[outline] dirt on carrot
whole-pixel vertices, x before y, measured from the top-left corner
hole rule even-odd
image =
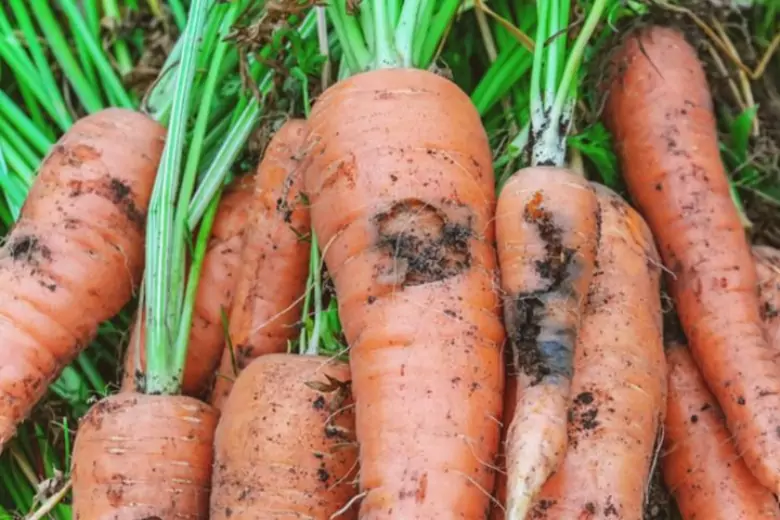
[[[340,318],[349,347],[360,452],[361,518],[483,518],[488,514],[495,475],[493,464],[499,443],[504,379],[502,348],[504,337],[497,286],[494,240],[495,187],[489,143],[476,111],[467,96],[451,82],[425,70],[385,69],[355,75],[330,87],[315,103],[309,122],[305,179],[314,228],[338,298]]]
[[[220,408],[229,394],[237,373],[257,357],[264,354],[287,352],[288,342],[296,336],[305,294],[310,252],[309,212],[306,201],[300,194],[304,178],[298,170],[306,126],[303,120],[290,120],[276,133],[268,147],[255,176],[256,190],[248,229],[243,238],[240,262],[233,300],[229,313],[229,342],[224,346],[210,401],[215,407]]]
[[[601,235],[596,264],[576,349],[569,414],[568,449],[562,466],[545,484],[529,516],[534,520],[547,519],[563,520],[602,519],[641,520],[659,429],[664,417],[666,390],[660,300],[660,262],[649,230],[641,217],[620,197],[605,187],[594,185],[599,197],[601,221]]]
[[[218,417],[216,410],[191,397],[181,396],[154,396],[127,392],[108,397],[96,404],[81,421],[74,446],[72,474],[73,484],[73,520],[109,519],[186,519],[197,520],[207,518],[213,450],[212,443]]]
[[[0,323],[0,445],[0,451],[61,371],[93,338],[100,323],[118,313],[130,299],[141,280],[144,260],[143,249],[146,213],[165,136],[164,128],[142,114],[120,109],[108,109],[78,121],[54,146],[42,163],[19,218],[0,252],[0,313],[4,318]]]
[[[358,448],[354,431],[354,405],[351,398],[349,366],[345,363],[325,357],[288,354],[269,354],[255,360],[240,373],[229,397],[223,405],[221,418],[215,437],[215,458],[211,500],[211,519],[294,518],[328,519],[339,513],[337,519],[356,519],[357,508],[352,500],[357,492],[357,460]]]
[[[772,247],[763,245],[757,245],[752,248],[753,255],[756,265],[758,280],[758,290],[761,316],[764,326],[764,330],[770,345],[775,349],[780,350],[780,251]]]

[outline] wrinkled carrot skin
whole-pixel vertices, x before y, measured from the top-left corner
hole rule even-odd
[[[771,346],[775,351],[780,350],[780,251],[772,247],[763,245],[755,245],[752,249],[757,271],[760,308],[765,334]]]
[[[210,399],[211,404],[220,409],[229,394],[238,371],[259,355],[287,352],[288,342],[297,335],[296,325],[300,322],[308,271],[311,237],[308,205],[301,195],[303,176],[297,171],[306,128],[304,120],[289,120],[274,135],[256,172],[255,181],[257,187],[249,225],[243,239],[239,270],[233,300],[229,314],[229,331],[230,343],[222,349],[219,367]]]
[[[594,267],[599,231],[599,206],[597,196],[586,179],[565,169],[549,167],[520,169],[505,185],[499,197],[496,215],[497,245],[504,301],[504,320],[511,343],[514,370],[518,378],[516,407],[513,418],[505,418],[509,423],[506,445],[507,481],[507,519],[524,520],[535,496],[549,476],[558,468],[565,454],[567,443],[567,418],[573,367],[574,348]]]
[[[736,450],[718,404],[708,389],[686,347],[678,342],[667,345],[668,383],[668,396],[664,435],[662,465],[665,483],[675,498],[683,520],[750,520],[762,518],[780,518],[780,509],[772,493],[758,482]]]
[[[73,485],[73,520],[134,520],[151,518],[193,520],[207,520],[214,436],[218,415],[215,409],[193,398],[185,396],[155,396],[128,392],[107,397],[94,405],[80,423],[74,446],[72,471]]]
[[[657,434],[664,417],[666,393],[666,380],[660,300],[660,261],[649,230],[641,217],[620,197],[603,186],[594,185],[600,201],[601,232],[596,264],[575,352],[575,365],[570,406],[569,445],[563,464],[544,486],[530,515],[532,519],[577,520],[612,519],[641,520]]]
[[[497,291],[494,218],[495,206],[494,179],[489,145],[477,113],[467,96],[450,81],[422,70],[394,69],[357,74],[331,87],[319,98],[310,114],[305,189],[311,203],[312,222],[338,297],[340,317],[349,346],[360,453],[361,519],[401,518],[410,519],[448,518],[485,519],[494,483],[493,463],[499,443],[504,379],[502,348],[504,337]]]
[[[260,518],[306,518],[325,520],[345,508],[339,519],[351,520],[356,517],[357,507],[347,507],[356,493],[357,457],[358,451],[354,433],[354,410],[349,388],[349,365],[326,357],[288,354],[270,354],[256,359],[240,373],[230,394],[224,405],[215,437],[215,457],[211,499],[211,520],[252,520]]]
[[[756,270],[739,216],[730,195],[727,177],[719,154],[715,118],[705,74],[695,52],[680,33],[667,28],[650,27],[629,38],[614,60],[617,73],[610,86],[605,116],[614,137],[628,190],[657,239],[665,266],[670,272],[670,288],[693,356],[725,414],[729,430],[734,434],[739,452],[762,483],[777,493],[780,487],[780,367],[763,334],[756,290]]]
[[[61,371],[93,338],[100,323],[118,313],[129,300],[141,279],[144,260],[143,249],[146,213],[165,137],[164,128],[142,114],[120,109],[108,109],[79,120],[53,147],[42,163],[19,218],[0,251],[0,418],[0,451]]]
[[[507,481],[505,451],[505,445],[509,424],[507,423],[514,415],[517,403],[517,388],[518,384],[517,377],[508,371],[506,379],[506,384],[504,402],[504,413],[503,411],[504,425],[502,431],[501,442],[495,464],[497,471],[496,482],[494,496],[495,500],[491,508],[490,520],[504,520],[506,516],[505,506],[506,502]]]
[[[191,330],[181,387],[182,394],[197,397],[203,397],[213,381],[215,370],[222,354],[225,335],[221,312],[228,313],[239,268],[243,233],[250,218],[249,212],[254,194],[254,178],[243,175],[232,183],[222,196],[201,270],[201,274],[194,304]],[[141,347],[145,340],[145,329],[143,320],[134,324],[125,357],[121,391],[138,391],[137,381],[143,377],[145,365],[145,348]]]

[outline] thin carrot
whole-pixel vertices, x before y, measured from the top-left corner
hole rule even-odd
[[[780,251],[770,246],[762,245],[754,245],[752,249],[757,271],[760,308],[765,333],[770,345],[776,350],[780,350]]]
[[[144,263],[143,247],[146,213],[163,147],[165,132],[161,126],[142,114],[120,109],[107,109],[79,120],[58,142],[43,162],[17,222],[0,252],[0,338],[0,450],[60,372],[94,336],[100,323],[117,313],[129,300],[140,282]]]
[[[229,309],[239,268],[243,234],[250,217],[249,211],[255,191],[254,179],[250,176],[242,176],[231,184],[222,197],[212,230],[208,249],[205,255],[194,308],[194,314],[182,383],[182,394],[198,397],[204,396],[213,379],[214,373],[222,353],[225,335],[222,322],[222,312]],[[125,358],[121,391],[132,391],[141,388],[145,364],[145,349],[141,347],[145,340],[144,319],[133,326]]]
[[[350,375],[348,364],[327,357],[290,354],[269,354],[255,359],[239,374],[228,397],[224,402],[215,437],[215,458],[211,500],[211,520],[245,520],[261,518],[306,518],[326,520],[339,513],[338,518],[348,520],[356,517],[356,509],[349,504],[356,492],[357,452],[354,431],[354,410],[350,392]]]
[[[638,520],[642,518],[644,498],[654,456],[655,441],[664,416],[666,392],[660,301],[660,262],[648,228],[641,217],[621,198],[603,186],[593,185],[599,195],[601,222],[601,238],[592,282],[575,352],[575,368],[570,406],[569,447],[561,468],[546,482],[529,517],[536,519],[575,520],[609,519]]]
[[[501,271],[501,286],[504,292],[504,314],[512,349],[512,368],[518,379],[514,416],[505,418],[509,423],[506,441],[507,485],[507,516],[511,519],[524,519],[536,494],[562,461],[567,448],[567,420],[575,346],[589,285],[592,277],[599,238],[599,206],[596,194],[584,178],[564,169],[549,167],[530,167],[517,172],[504,186],[499,197],[496,215],[498,254]]]
[[[78,434],[74,448],[72,473],[74,493],[73,519],[195,519],[205,518],[196,512],[208,510],[212,455],[212,441],[219,413],[214,409],[187,396],[156,396],[127,392],[105,398],[92,408],[80,422]]]
[[[610,88],[605,117],[614,136],[624,175],[630,194],[656,236],[665,266],[670,272],[670,287],[692,355],[726,416],[726,422],[746,463],[762,483],[776,493],[780,491],[780,368],[775,353],[764,338],[756,289],[757,277],[754,262],[735,206],[730,195],[727,176],[719,154],[715,117],[705,74],[695,51],[680,33],[664,27],[648,27],[631,36],[614,59],[616,74]]]
[[[771,491],[761,485],[747,467],[735,447],[725,423],[720,409],[684,344],[670,341],[667,345],[666,356],[669,371],[668,382],[669,393],[665,423],[662,464],[665,482],[673,495],[684,520],[704,519],[711,520],[749,520],[763,518],[780,518],[780,509]]]
[[[309,210],[300,195],[303,179],[301,173],[295,174],[305,133],[305,120],[290,120],[283,125],[273,137],[257,170],[255,181],[257,190],[251,210],[251,219],[242,243],[242,250],[233,301],[229,314],[229,342],[222,351],[221,360],[210,401],[219,410],[229,394],[237,373],[259,355],[286,352],[289,340],[296,335],[295,325],[299,323],[305,290],[310,248]]]
[[[505,449],[507,434],[509,426],[508,422],[514,417],[517,401],[517,390],[518,384],[517,377],[508,371],[507,375],[504,402],[504,413],[503,411],[504,423],[499,450],[496,460],[497,473],[495,490],[494,495],[496,501],[492,504],[490,518],[492,520],[504,520],[506,517],[506,508],[507,482]]]

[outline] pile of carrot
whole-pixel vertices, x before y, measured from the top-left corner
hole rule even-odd
[[[476,109],[464,92],[449,79],[385,55],[324,90],[305,119],[290,119],[277,129],[254,173],[237,178],[221,197],[203,259],[179,396],[146,393],[145,317],[140,311],[126,353],[121,391],[97,403],[79,424],[72,466],[74,518],[247,519],[251,518],[470,519],[642,519],[649,479],[657,464],[684,520],[780,518],[780,360],[780,251],[748,242],[719,155],[711,94],[695,50],[676,30],[655,26],[638,29],[615,50],[606,82],[604,122],[612,134],[629,196],[622,196],[560,164],[536,164],[519,170],[496,192],[490,145]],[[100,322],[118,313],[139,289],[144,269],[145,221],[165,138],[165,128],[138,112],[108,110],[79,120],[46,157],[0,259],[0,450],[42,397],[47,387],[95,334]],[[348,353],[348,360],[322,352],[316,334],[297,342],[312,270],[328,272]],[[675,310],[665,317],[661,305],[664,275]]]

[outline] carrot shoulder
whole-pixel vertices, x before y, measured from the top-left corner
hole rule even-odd
[[[763,518],[780,518],[780,509],[772,493],[758,482],[738,453],[724,422],[720,408],[707,387],[687,348],[679,343],[671,343],[667,349],[669,395],[665,423],[662,464],[665,482],[673,495],[684,520],[704,519],[711,520],[749,520]]]
[[[243,238],[240,262],[233,299],[229,313],[229,342],[222,350],[221,359],[210,400],[215,407],[220,408],[229,394],[237,373],[257,357],[264,354],[286,352],[289,340],[296,334],[296,324],[300,321],[308,271],[310,244],[309,212],[306,202],[300,195],[303,179],[297,170],[306,126],[303,120],[290,120],[283,125],[271,140],[255,176],[256,191],[251,212],[251,219]]]
[[[756,270],[740,219],[730,195],[728,181],[719,153],[712,102],[704,71],[695,51],[680,33],[666,28],[651,26],[630,37],[615,59],[617,74],[610,86],[605,119],[613,132],[628,190],[656,236],[665,266],[670,272],[670,287],[693,357],[726,416],[726,421],[747,464],[765,486],[780,493],[780,367],[763,334],[756,288]]]
[[[504,298],[504,314],[512,349],[513,369],[518,378],[516,408],[512,417],[504,417],[509,424],[506,441],[507,487],[506,507],[508,520],[524,520],[536,493],[564,459],[567,443],[567,418],[575,345],[589,285],[593,274],[599,231],[599,206],[596,194],[586,179],[564,169],[551,167],[537,167],[520,170],[505,184],[498,201],[496,219],[498,254]]]
[[[0,451],[63,368],[89,343],[100,323],[118,313],[129,300],[141,279],[144,260],[144,240],[146,212],[164,143],[165,129],[142,114],[120,109],[108,109],[79,120],[54,146],[43,162],[17,222],[0,251],[0,417]]]
[[[355,75],[332,86],[320,96],[310,115],[305,182],[315,231],[338,298],[339,313],[349,347],[360,454],[361,518],[485,518],[494,484],[493,462],[498,448],[504,379],[501,349],[504,339],[497,288],[494,242],[495,191],[491,155],[485,131],[469,98],[454,84],[430,72],[407,69],[383,69]]]
[[[215,456],[211,498],[211,520],[248,520],[260,518],[306,518],[327,520],[340,512],[336,518],[347,520],[357,517],[350,501],[356,493],[357,453],[354,431],[354,411],[351,398],[349,368],[347,364],[326,357],[289,354],[270,354],[255,359],[238,376],[230,394],[223,405],[215,437]]]
[[[623,520],[642,520],[644,499],[658,431],[664,416],[666,392],[660,301],[660,263],[650,233],[641,217],[620,197],[602,186],[594,185],[599,195],[601,222],[601,234],[596,266],[577,343],[570,409],[569,446],[562,466],[545,484],[530,516],[535,519],[584,520],[619,518]]]
[[[182,383],[182,394],[201,398],[213,380],[215,370],[222,353],[225,335],[221,317],[223,311],[227,313],[230,305],[240,262],[242,240],[244,231],[250,218],[249,211],[254,195],[254,179],[248,176],[242,176],[230,185],[221,199],[219,209],[212,227],[211,238],[203,262],[193,312],[193,318]],[[143,377],[145,364],[145,349],[139,348],[145,341],[145,323],[142,319],[140,325],[137,321],[133,326],[125,358],[121,391],[132,391],[137,389],[139,380]]]

